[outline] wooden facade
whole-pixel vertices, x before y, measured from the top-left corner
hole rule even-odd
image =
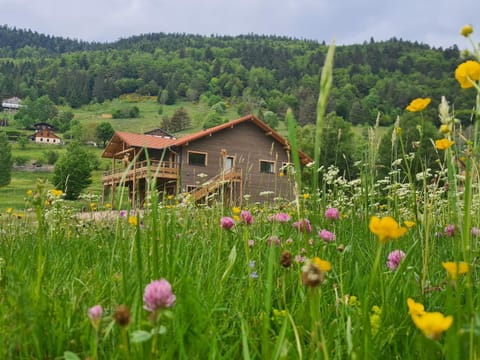
[[[291,176],[285,176],[290,162],[290,149],[287,141],[255,116],[249,115],[212,128],[177,139],[171,136],[116,132],[103,153],[103,157],[112,158],[112,170],[104,175],[103,180],[104,194],[111,194],[114,199],[115,189],[122,185],[127,187],[133,204],[142,204],[149,189],[149,182],[155,179],[157,188],[162,194],[188,193],[196,202],[213,197],[235,204],[241,203],[244,195],[249,194],[251,201],[261,201],[270,200],[276,196],[287,198],[293,198],[293,186]],[[299,153],[303,165],[312,160],[303,153]],[[272,194],[268,198],[263,194]]]

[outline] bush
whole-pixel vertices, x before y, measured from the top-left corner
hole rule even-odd
[[[46,150],[48,151],[44,151],[44,155],[48,165],[54,165],[58,159],[59,158],[59,154],[57,151],[51,150]]]
[[[132,106],[134,107],[127,107],[122,109],[118,109],[116,110],[112,113],[112,117],[116,119],[127,118],[138,118],[140,115],[140,111],[138,107],[136,106]]]
[[[26,166],[30,159],[28,157],[22,156],[17,156],[14,160],[15,165],[18,166]]]

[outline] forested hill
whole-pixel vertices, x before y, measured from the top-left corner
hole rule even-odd
[[[21,29],[11,28],[6,25],[0,25],[0,47],[2,50],[2,56],[16,56],[17,52],[18,51],[26,47],[34,48],[44,54],[59,54],[72,51],[78,51],[96,48],[96,43],[89,43],[84,41],[68,39],[38,33],[29,29]],[[19,55],[21,56],[21,51]]]
[[[239,112],[267,112],[282,118],[287,107],[293,108],[300,125],[314,122],[320,70],[323,64],[328,44],[314,41],[271,36],[248,35],[240,36],[207,36],[157,33],[135,36],[110,43],[92,43],[43,35],[29,30],[18,30],[4,25],[0,30],[0,98],[15,96],[32,98],[48,95],[56,104],[67,104],[73,107],[114,98],[126,93],[157,96],[160,103],[172,104],[179,100],[205,101],[211,106],[223,101],[239,107]],[[445,94],[457,109],[472,109],[472,97],[456,85],[453,74],[455,68],[461,61],[458,48],[439,49],[394,38],[384,42],[369,41],[362,44],[337,47],[335,57],[334,84],[329,103],[329,109],[353,124],[374,122],[378,112],[383,113],[382,120],[385,124],[391,123],[414,97],[431,97],[435,106]]]

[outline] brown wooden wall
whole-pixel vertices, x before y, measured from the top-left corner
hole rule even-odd
[[[288,176],[280,176],[280,169],[283,163],[289,162],[287,150],[279,143],[257,126],[249,122],[243,122],[232,128],[228,128],[185,145],[181,149],[181,190],[186,191],[188,185],[196,186],[219,174],[222,170],[223,155],[234,156],[234,167],[243,169],[243,193],[251,196],[250,201],[261,201],[272,200],[275,196],[279,196],[290,199],[293,197],[293,185],[290,181]],[[207,166],[193,166],[188,164],[188,151],[207,152]],[[275,161],[274,173],[270,174],[260,172],[260,160]],[[260,196],[260,192],[274,191],[276,195]],[[206,177],[199,177],[198,174],[206,174]]]

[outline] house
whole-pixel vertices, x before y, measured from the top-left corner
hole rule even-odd
[[[34,125],[36,131],[33,135],[29,136],[29,139],[37,143],[50,144],[54,144],[58,145],[64,142],[54,133],[53,128],[50,124],[44,123],[39,123]]]
[[[159,131],[148,134],[138,134],[116,131],[101,156],[112,159],[111,171],[103,175],[103,189],[104,197],[110,195],[113,203],[116,188],[120,186],[128,187],[130,196],[134,205],[143,204],[152,179],[155,178],[158,191],[163,195],[186,193],[196,202],[215,196],[221,196],[232,204],[240,204],[244,195],[250,195],[250,201],[261,201],[272,200],[275,196],[292,199],[294,186],[292,176],[286,176],[291,163],[289,143],[283,137],[255,116],[250,115],[176,139],[170,135]],[[304,165],[312,161],[305,153],[299,152],[300,162]],[[272,194],[267,199],[264,194]]]
[[[11,97],[13,98],[5,99],[2,102],[2,110],[8,112],[15,112],[19,110],[21,106],[21,99],[17,97]]]

